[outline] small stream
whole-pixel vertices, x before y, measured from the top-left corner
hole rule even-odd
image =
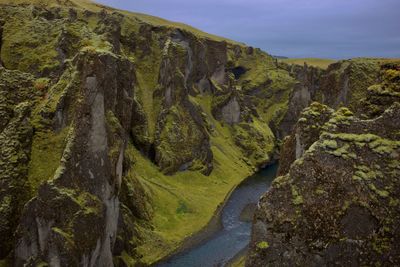
[[[249,244],[251,231],[251,223],[252,213],[260,197],[267,189],[275,177],[278,164],[268,166],[250,177],[234,190],[222,211],[222,220],[223,228],[214,234],[211,238],[199,245],[184,253],[176,255],[167,261],[156,266],[160,267],[204,267],[223,266],[238,253],[244,249]]]

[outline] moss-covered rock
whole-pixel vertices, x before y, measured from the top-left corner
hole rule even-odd
[[[119,265],[150,264],[173,251],[186,238],[203,227],[232,188],[253,171],[272,160],[277,142],[291,129],[301,110],[313,100],[329,95],[327,90],[320,90],[324,74],[320,69],[296,67],[278,64],[274,58],[258,49],[199,31],[186,25],[173,23],[154,17],[117,10],[83,0],[57,1],[48,0],[18,1],[1,0],[0,6],[0,128],[2,144],[0,177],[2,185],[1,211],[7,219],[2,222],[2,258],[13,252],[18,265],[26,264],[95,265]],[[343,92],[341,75],[350,63],[351,88],[360,87],[356,79],[371,80],[376,65],[342,62],[334,81],[337,91]],[[352,157],[351,146],[337,141],[337,150],[330,139],[326,145],[334,155]],[[393,144],[384,139],[367,144],[382,154],[393,153]],[[298,207],[307,201],[301,197],[303,189],[299,186],[290,190]],[[387,80],[398,81],[396,72],[387,71]],[[375,185],[376,192],[383,196],[389,191]],[[310,129],[310,135],[318,135],[319,127]],[[11,186],[22,192],[17,200]],[[377,172],[367,171],[365,175],[372,177]],[[327,72],[337,72],[336,66]],[[356,177],[365,177],[359,172]],[[309,147],[308,140],[303,149]],[[15,231],[19,220],[19,231]]]
[[[293,65],[289,65],[285,63],[279,63],[279,67],[289,72],[291,76],[298,81],[290,92],[287,107],[281,116],[281,123],[273,125],[273,129],[278,138],[281,139],[290,134],[300,116],[302,110],[314,101],[316,101],[335,109],[345,106],[353,110],[361,117],[376,115],[383,113],[384,109],[380,109],[374,104],[374,100],[379,105],[385,103],[386,106],[397,97],[387,91],[380,89],[382,86],[390,88],[396,83],[396,71],[398,63],[395,61],[364,58],[356,58],[358,59],[343,60],[332,64],[325,70],[315,67]],[[382,83],[386,85],[375,85]],[[376,93],[381,91],[387,93]]]
[[[398,130],[400,110],[400,105],[395,103],[376,119],[362,120],[353,115],[347,108],[341,108],[334,113],[330,112],[326,115],[331,118],[318,130],[310,141],[316,140],[304,153],[302,157],[292,163],[288,172],[275,180],[269,192],[261,198],[254,220],[252,238],[246,266],[294,266],[316,265],[320,266],[353,265],[396,265],[400,264],[399,243],[400,237],[397,225],[400,221],[400,214],[396,204],[399,199],[399,172],[400,138]],[[312,107],[304,112],[296,127],[306,122],[302,118],[313,109]],[[265,241],[270,245],[264,250],[260,250],[258,244]],[[327,121],[325,117],[315,112],[316,118],[321,117],[321,121]]]
[[[280,162],[277,176],[286,174],[288,172],[291,165],[295,160],[301,158],[306,150],[316,141],[318,140],[324,125],[331,117],[333,110],[330,108],[317,102],[314,102],[302,112],[298,121],[293,130],[293,134],[284,139],[280,154]],[[336,144],[332,142],[325,145],[332,146]]]

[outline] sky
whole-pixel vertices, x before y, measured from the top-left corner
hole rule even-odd
[[[260,48],[270,54],[291,57],[314,57],[338,59],[357,57],[400,57],[400,0],[96,0],[96,2],[121,9],[148,14],[179,22],[185,23],[207,32],[245,43],[251,46]]]

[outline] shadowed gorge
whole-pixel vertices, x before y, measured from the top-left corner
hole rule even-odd
[[[278,60],[260,49],[202,32],[189,26],[146,15],[119,10],[84,0],[57,1],[53,0],[15,1],[0,0],[0,266],[151,266],[188,251],[189,264],[211,250],[206,244],[217,244],[225,254],[217,260],[221,263],[254,266],[330,265],[334,263],[364,265],[382,262],[389,265],[399,264],[399,202],[400,138],[399,134],[400,60],[361,58],[336,61],[321,69],[318,64],[297,64],[288,60]],[[226,210],[234,210],[235,223],[245,232],[230,232],[227,236],[239,239],[237,248],[223,247],[224,239],[220,239],[221,225]],[[266,190],[267,182],[251,183],[254,174],[272,179],[273,175],[263,168],[279,161],[278,176],[256,206],[259,195]],[[239,206],[229,204],[229,195]],[[355,226],[355,222],[362,222],[362,227]],[[245,189],[246,181],[253,186]]]

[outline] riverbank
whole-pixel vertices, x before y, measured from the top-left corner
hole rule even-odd
[[[269,167],[248,177],[232,189],[215,212],[212,220],[203,229],[187,239],[183,243],[176,251],[167,257],[159,261],[157,266],[186,266],[195,262],[200,266],[210,266],[213,264],[204,260],[210,256],[210,261],[216,260],[213,262],[220,264],[219,256],[224,256],[224,261],[232,257],[244,247],[247,246],[250,237],[251,225],[249,222],[244,222],[240,220],[240,213],[251,203],[256,203],[258,199],[275,176],[276,166],[268,165]],[[226,249],[225,253],[219,249]],[[231,238],[233,242],[229,241]]]
[[[246,255],[248,251],[248,246],[247,246],[243,249],[232,258],[226,263],[226,267],[244,267],[245,265],[245,261]]]
[[[217,208],[214,213],[211,219],[206,226],[205,226],[199,231],[190,236],[183,240],[181,245],[174,251],[170,254],[151,265],[156,266],[161,263],[166,262],[170,259],[180,254],[183,254],[193,248],[201,244],[211,237],[217,232],[222,229],[222,224],[221,215],[224,208],[232,193],[243,181],[234,187],[233,187],[224,200]],[[250,176],[244,179],[246,180],[252,176]]]

